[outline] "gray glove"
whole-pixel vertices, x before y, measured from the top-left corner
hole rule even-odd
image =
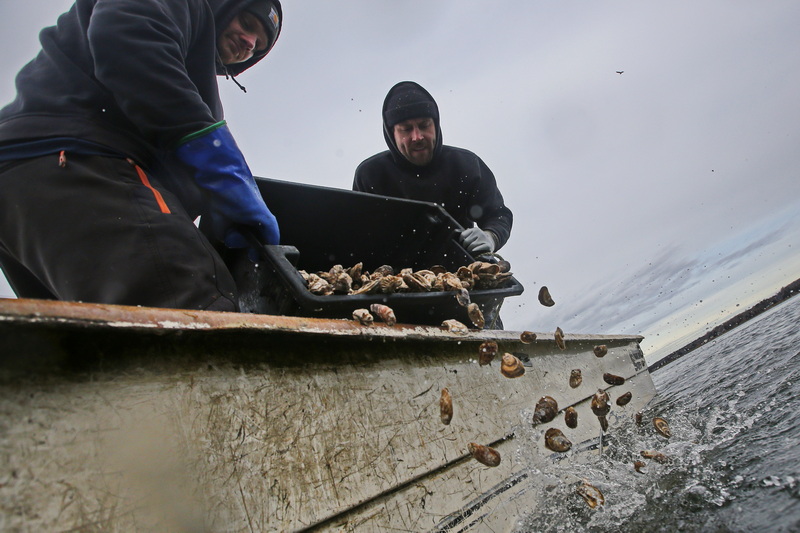
[[[465,249],[472,254],[477,255],[491,253],[495,250],[496,245],[495,240],[492,234],[477,227],[473,227],[463,231],[460,236],[460,242]]]

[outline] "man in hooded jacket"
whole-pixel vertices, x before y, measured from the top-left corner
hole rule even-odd
[[[236,284],[210,241],[234,248],[249,247],[248,233],[267,245],[279,243],[279,226],[261,196],[245,160],[225,122],[217,85],[217,75],[232,79],[265,57],[281,33],[282,12],[279,0],[79,0],[40,36],[42,51],[16,75],[17,97],[0,112],[0,265],[17,296],[146,306],[236,311]],[[210,229],[211,241],[193,222],[202,215],[203,227]]]
[[[465,149],[443,145],[438,106],[432,96],[416,82],[403,81],[390,88],[383,105],[383,134],[389,149],[365,160],[356,168],[353,190],[388,196],[431,202],[441,205],[464,229],[460,236],[460,241],[467,251],[475,255],[490,253],[499,249],[508,241],[513,221],[512,212],[506,207],[492,172],[477,155]]]

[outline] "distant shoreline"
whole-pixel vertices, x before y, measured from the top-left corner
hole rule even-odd
[[[774,295],[758,303],[710,330],[701,336],[657,361],[648,367],[650,373],[683,356],[699,347],[756,317],[766,311],[800,293],[800,278],[782,288]]]

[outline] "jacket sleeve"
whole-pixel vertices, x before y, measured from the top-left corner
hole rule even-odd
[[[513,215],[510,209],[505,205],[503,197],[499,190],[493,173],[482,160],[478,158],[480,169],[480,180],[476,197],[476,202],[481,208],[482,215],[476,219],[477,226],[484,230],[492,232],[497,239],[495,251],[500,249],[509,239],[513,223]]]
[[[193,68],[196,73],[204,73],[214,85],[214,103],[218,104],[214,66],[216,50],[213,16],[206,2],[191,0],[97,0],[92,12],[87,33],[96,78],[113,94],[118,106],[140,131],[143,136],[158,146],[170,147],[185,135],[211,125],[219,120],[201,95],[189,72]],[[211,62],[204,65],[199,62]]]

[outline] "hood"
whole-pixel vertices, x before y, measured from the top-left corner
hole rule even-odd
[[[271,41],[267,49],[256,54],[246,62],[229,65],[217,64],[217,74],[236,76],[248,69],[265,57],[274,46],[281,32],[283,21],[282,8],[279,0],[268,0],[272,7],[269,11],[273,16],[272,20],[267,20],[263,17],[258,17],[265,25]],[[240,12],[256,4],[264,4],[266,0],[207,0],[213,11],[218,38],[221,33]]]
[[[417,169],[424,168],[415,165],[407,160],[399,151],[395,142],[393,132],[394,125],[408,119],[429,116],[434,119],[436,134],[433,159],[426,167],[432,167],[437,161],[442,149],[442,134],[438,106],[430,93],[418,84],[410,81],[404,81],[396,84],[388,92],[382,108],[383,130],[384,138],[396,164],[404,168]]]

